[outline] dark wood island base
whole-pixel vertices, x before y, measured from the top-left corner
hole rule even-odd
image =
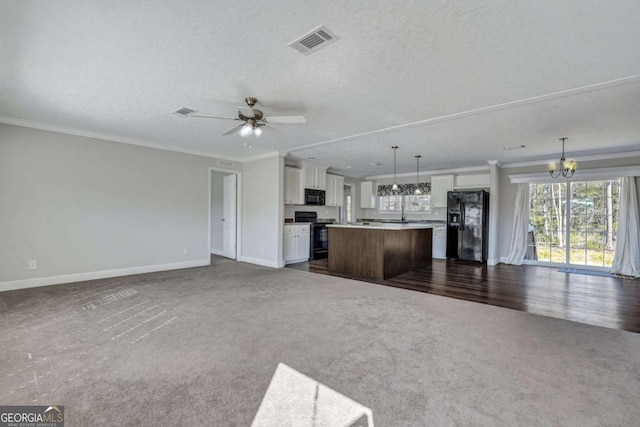
[[[411,227],[407,226],[391,228],[377,226],[373,227],[343,226],[329,226],[329,242],[328,271],[350,275],[361,278],[371,278],[385,280],[413,270],[422,269],[432,264],[432,238],[433,232],[431,227]]]

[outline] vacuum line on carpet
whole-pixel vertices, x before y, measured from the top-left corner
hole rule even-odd
[[[109,319],[117,316],[142,305],[150,301],[151,300],[146,300],[142,302],[128,308],[124,310],[122,310],[109,316],[98,321],[97,323],[100,323],[105,321]]]
[[[107,331],[124,323],[132,319],[158,307],[158,305],[154,305],[154,306],[148,308],[131,316],[112,325],[104,329],[103,330],[103,331]]]
[[[131,344],[134,344],[145,338],[151,334],[152,333],[158,330],[168,324],[172,322],[179,317],[175,316],[174,317],[170,319],[162,324],[154,328],[149,332],[144,334],[131,342]]]
[[[114,340],[132,331],[137,328],[154,319],[166,313],[166,310],[155,315],[136,325],[131,328],[128,329],[116,336],[110,339]]]

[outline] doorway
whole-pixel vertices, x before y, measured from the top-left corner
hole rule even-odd
[[[354,222],[354,215],[353,200],[354,200],[352,188],[352,184],[344,184],[344,198],[342,202],[342,206],[339,207],[339,221],[343,223],[349,223]]]
[[[211,254],[223,256],[235,260],[238,258],[238,231],[239,227],[238,206],[239,196],[238,192],[239,184],[238,176],[237,172],[221,171],[210,168],[210,186],[209,245]]]
[[[530,226],[527,259],[540,264],[555,264],[579,267],[606,268],[611,267],[616,245],[617,220],[621,179],[612,179],[530,184]]]

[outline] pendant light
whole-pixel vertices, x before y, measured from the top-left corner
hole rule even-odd
[[[566,161],[565,156],[565,142],[568,138],[564,137],[559,139],[562,143],[562,155],[560,161],[560,169],[556,171],[555,168],[555,164],[550,164],[549,171],[552,178],[557,178],[561,175],[566,178],[572,177],[575,172],[577,168],[576,162],[572,161]]]
[[[415,155],[416,161],[417,161],[416,180],[416,188],[414,192],[415,195],[422,195],[422,191],[420,190],[419,183],[419,163],[421,156],[422,155]]]
[[[398,186],[396,178],[396,152],[399,147],[397,146],[392,146],[391,148],[393,149],[394,153],[394,179],[392,187],[392,189],[394,192],[398,190]]]

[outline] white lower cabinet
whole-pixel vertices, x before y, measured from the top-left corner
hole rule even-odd
[[[285,224],[284,231],[284,256],[285,264],[307,261],[309,259],[310,251],[310,224],[293,224],[291,225]]]
[[[446,259],[446,227],[439,228],[433,228],[433,235],[432,254],[433,258],[440,259]]]

